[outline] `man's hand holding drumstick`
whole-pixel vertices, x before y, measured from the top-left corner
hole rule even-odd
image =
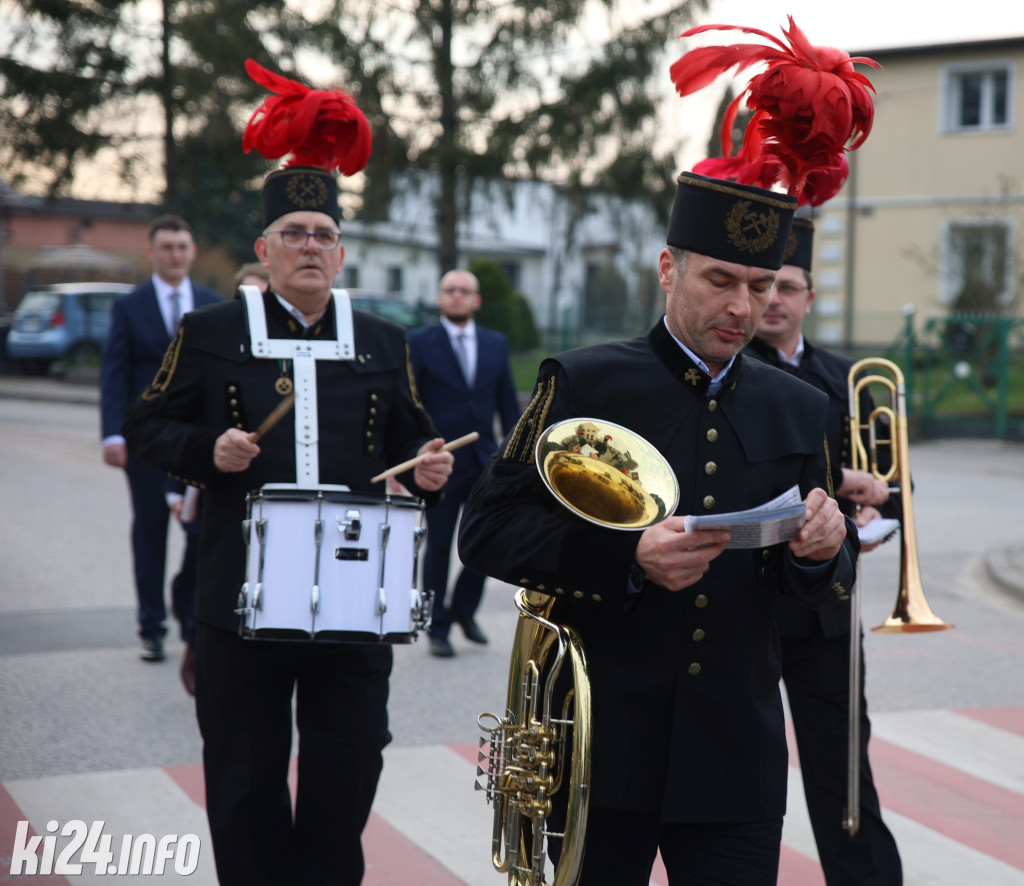
[[[280,402],[254,432],[246,432],[236,428],[231,428],[224,432],[215,442],[213,458],[215,467],[222,472],[238,472],[246,470],[254,458],[261,453],[257,441],[269,431],[294,405],[295,396],[292,392]]]
[[[413,467],[415,484],[425,491],[436,491],[442,487],[451,473],[453,462],[451,450],[474,441],[479,436],[475,432],[446,444],[443,438],[435,438],[421,446],[416,457],[392,468],[373,478],[373,482],[398,474]],[[294,397],[293,393],[279,404],[255,432],[249,433],[236,428],[228,428],[215,442],[213,457],[215,467],[222,472],[238,472],[246,470],[261,451],[256,442],[271,429],[293,406]]]

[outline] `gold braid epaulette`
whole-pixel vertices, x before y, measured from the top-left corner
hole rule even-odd
[[[555,378],[552,377],[538,383],[536,391],[530,403],[513,430],[502,457],[506,461],[517,461],[527,464],[534,464],[536,443],[540,435],[547,426],[547,418],[555,393]]]
[[[410,347],[407,341],[405,343],[405,364],[412,396],[414,402],[418,409],[426,411],[418,391],[418,389],[411,361],[411,354]]]
[[[831,473],[831,463],[830,452],[826,435],[823,440],[824,446],[824,450],[826,461],[826,473],[827,491],[830,498],[836,498],[835,494],[833,481]]]
[[[183,327],[179,327],[177,334],[165,353],[162,364],[153,381],[142,393],[142,399],[148,402],[155,400],[165,392],[172,381],[177,368],[183,341]]]

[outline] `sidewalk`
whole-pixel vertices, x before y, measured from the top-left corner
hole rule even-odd
[[[99,403],[98,378],[94,379],[84,375],[66,380],[0,374],[0,400],[13,399],[55,402],[97,407]],[[992,549],[986,555],[985,560],[987,572],[990,578],[1005,591],[1024,601],[1024,539],[1020,544]],[[82,370],[85,374],[91,370]]]

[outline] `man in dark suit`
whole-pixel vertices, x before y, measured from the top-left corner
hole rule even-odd
[[[826,395],[742,353],[769,301],[797,200],[784,194],[685,173],[680,175],[666,243],[657,264],[659,282],[666,294],[666,314],[645,336],[572,350],[542,362],[533,400],[468,499],[458,537],[462,561],[494,577],[551,598],[550,621],[573,628],[582,644],[590,676],[591,764],[580,886],[647,883],[659,847],[671,883],[768,885],[777,879],[788,767],[777,638],[771,604],[782,593],[822,606],[850,593],[858,545],[835,500],[827,494]],[[548,426],[585,417],[633,429],[662,455],[679,480],[678,504],[667,518],[634,532],[576,518],[548,492],[536,467],[537,442]],[[733,537],[726,531],[692,528],[685,515],[718,515],[761,505],[796,486],[805,504],[805,524],[788,542]],[[557,807],[547,824],[554,833],[563,829]],[[648,469],[639,465],[636,480],[647,487]],[[560,840],[551,844],[552,855],[561,855]],[[563,709],[555,697],[553,717]]]
[[[457,622],[470,642],[487,643],[487,639],[474,617],[482,596],[485,575],[463,567],[446,606],[446,600],[452,543],[461,506],[496,448],[495,415],[499,416],[503,433],[507,433],[517,422],[520,412],[510,368],[507,338],[498,332],[475,325],[474,316],[482,304],[478,279],[467,270],[455,269],[442,276],[437,301],[441,314],[440,323],[418,328],[408,334],[413,370],[422,400],[442,436],[450,440],[475,431],[481,435],[475,443],[455,451],[454,468],[442,500],[427,514],[427,545],[424,558],[424,587],[435,592],[430,633],[430,653],[445,658],[455,654],[448,637],[452,623]]]
[[[101,431],[104,463],[126,471],[132,504],[133,518],[131,536],[138,609],[139,634],[142,642],[141,657],[147,661],[163,661],[166,611],[164,590],[169,509],[165,498],[163,473],[128,455],[121,431],[127,407],[155,377],[182,316],[194,308],[222,300],[216,292],[193,283],[188,276],[197,252],[188,222],[172,214],[155,218],[149,228],[146,254],[153,266],[152,278],[114,304],[109,335],[103,351],[101,374]],[[187,611],[195,601],[174,600],[174,612]]]
[[[847,802],[848,752],[848,717],[850,697],[850,642],[863,642],[861,631],[851,640],[851,601],[814,611],[782,596],[775,600],[775,619],[780,633],[782,668],[797,744],[806,801],[827,886],[901,886],[902,864],[894,837],[884,822],[867,754],[871,729],[864,692],[862,649],[859,708],[860,730],[860,824],[853,837],[843,827]],[[887,484],[867,472],[847,468],[850,461],[850,414],[848,377],[853,360],[814,345],[803,336],[803,325],[816,295],[811,274],[814,226],[810,219],[796,217],[785,262],[778,272],[769,304],[745,353],[781,368],[829,395],[826,437],[833,456],[832,473],[840,508],[862,526],[878,516],[899,516],[898,496],[891,496]],[[874,406],[865,390],[861,393],[861,415],[867,417]],[[883,470],[889,467],[887,446],[878,449]]]

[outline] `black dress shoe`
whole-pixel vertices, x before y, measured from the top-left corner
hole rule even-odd
[[[454,657],[455,651],[450,642],[446,637],[436,637],[432,636],[429,638],[430,650],[430,654],[439,657]]]
[[[159,662],[165,659],[162,641],[158,638],[143,638],[140,653],[140,658],[145,661]]]
[[[461,628],[467,640],[474,643],[481,644],[488,644],[488,639],[479,626],[472,617],[461,616],[455,613],[451,613],[453,619]]]

